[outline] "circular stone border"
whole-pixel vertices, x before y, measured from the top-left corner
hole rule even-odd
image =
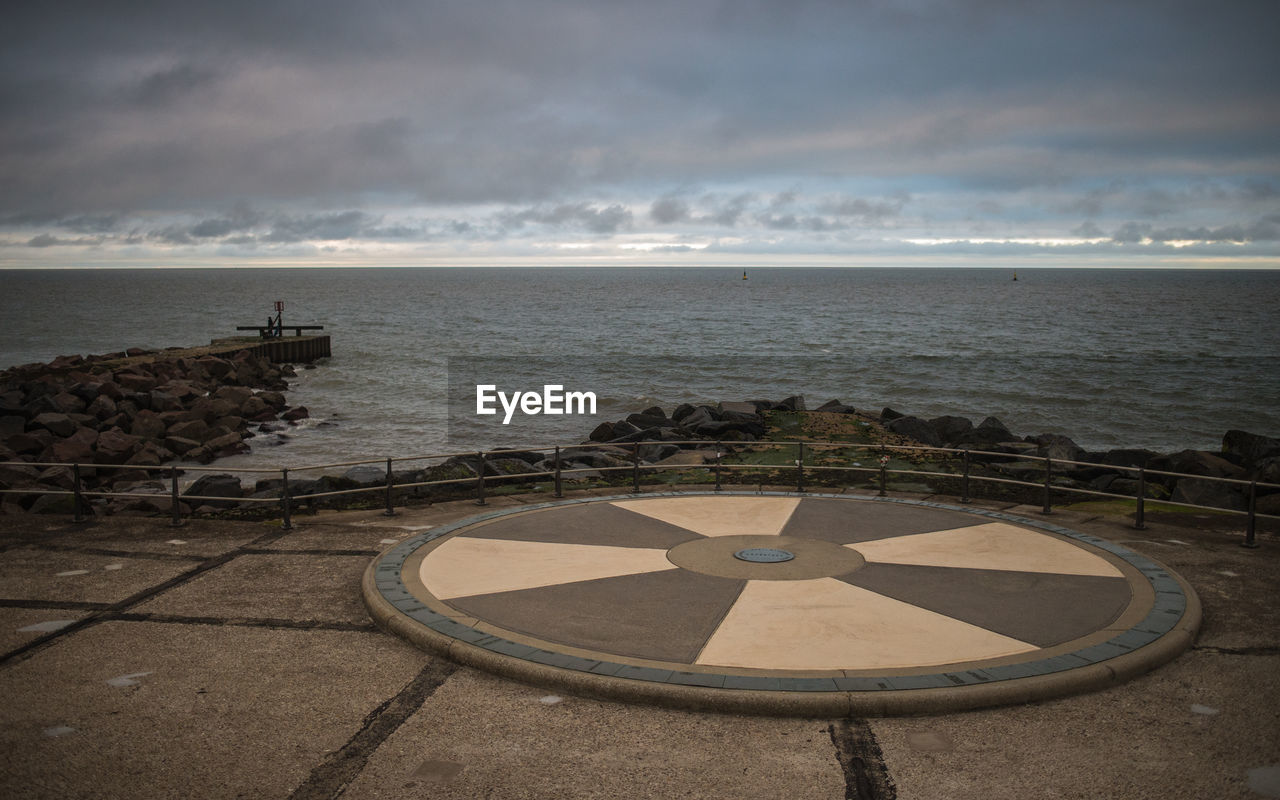
[[[482,513],[411,537],[375,558],[364,573],[362,587],[365,603],[376,624],[425,650],[441,654],[456,662],[538,686],[605,699],[706,711],[813,717],[929,714],[1029,702],[1102,689],[1126,681],[1172,660],[1191,646],[1201,623],[1201,606],[1193,589],[1182,578],[1154,560],[1100,538],[1051,524],[999,512],[903,498],[790,492],[708,492],[634,494],[561,500]],[[985,517],[1053,533],[1108,553],[1126,563],[1147,581],[1155,600],[1146,616],[1121,634],[1081,649],[1010,663],[933,672],[929,666],[912,671],[889,670],[881,677],[797,677],[784,671],[755,670],[686,672],[598,659],[568,645],[553,651],[498,636],[436,612],[408,591],[401,577],[407,561],[424,545],[466,527],[507,515],[585,503],[692,496],[729,496],[823,498],[917,506]]]

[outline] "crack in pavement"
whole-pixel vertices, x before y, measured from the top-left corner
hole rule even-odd
[[[836,756],[845,777],[845,800],[897,800],[896,787],[888,772],[882,751],[868,723],[861,719],[846,719],[828,726],[827,730],[836,749]]]
[[[342,748],[332,753],[313,769],[307,779],[290,794],[290,800],[324,800],[339,797],[364,768],[371,755],[422,706],[425,701],[459,668],[454,663],[432,659],[399,693],[385,701],[367,715],[360,728]]]

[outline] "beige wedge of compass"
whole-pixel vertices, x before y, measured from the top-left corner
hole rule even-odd
[[[480,521],[428,544],[407,588],[437,610],[514,641],[628,662],[688,668],[798,672],[889,670],[973,662],[1029,654],[1086,637],[1112,625],[1135,599],[1131,583],[1112,554],[1032,527],[948,509],[823,497],[694,495],[567,504]]]

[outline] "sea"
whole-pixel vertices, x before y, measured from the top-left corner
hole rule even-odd
[[[281,300],[283,324],[319,324],[331,338],[332,356],[290,379],[289,402],[307,407],[311,417],[280,435],[265,432],[250,440],[253,452],[218,463],[229,467],[272,468],[579,442],[599,423],[652,407],[803,396],[810,409],[832,399],[878,414],[883,407],[918,416],[996,417],[1017,434],[1060,433],[1090,450],[1137,446],[1158,451],[1219,448],[1225,430],[1236,428],[1280,438],[1280,271],[1064,269],[1007,269],[471,267],[465,268],[278,268],[55,270],[0,270],[0,365],[44,362],[60,355],[199,345],[236,334],[236,325],[261,325]],[[537,396],[507,419],[497,392]],[[476,386],[486,388],[494,414],[478,414]],[[579,404],[555,399],[580,392]]]

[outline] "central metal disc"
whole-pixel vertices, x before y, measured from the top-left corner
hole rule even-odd
[[[772,548],[748,548],[734,552],[734,557],[744,561],[756,563],[776,563],[790,561],[795,557],[793,553],[785,550]]]

